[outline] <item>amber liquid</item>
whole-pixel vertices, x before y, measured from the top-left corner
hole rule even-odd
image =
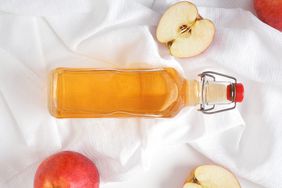
[[[179,75],[175,69],[171,68],[132,70],[108,70],[86,69],[62,68],[58,68],[51,73],[50,82],[49,108],[52,115],[59,118],[80,118],[103,117],[171,117],[176,115],[183,107],[187,100],[186,95],[187,85],[185,80]]]

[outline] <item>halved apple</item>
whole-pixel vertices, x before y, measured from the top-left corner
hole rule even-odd
[[[166,43],[170,51],[171,55],[178,57],[191,57],[197,55],[201,53],[208,48],[212,41],[215,33],[215,27],[212,21],[207,19],[203,19],[198,13],[198,11],[195,5],[187,1],[183,1],[175,4],[168,8],[161,18],[157,28],[156,35],[158,41],[162,43]]]
[[[193,173],[193,178],[191,179],[190,177],[189,181],[191,181],[186,183],[185,184],[183,188],[240,188],[240,184],[236,178],[232,173],[225,169],[221,167],[214,165],[204,165],[196,168]],[[198,185],[198,187],[195,186]]]

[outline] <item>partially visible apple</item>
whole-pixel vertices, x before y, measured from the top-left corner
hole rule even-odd
[[[258,18],[269,25],[281,31],[282,31],[282,0],[254,0],[254,7],[256,11]]]
[[[94,163],[89,159],[83,155],[79,153],[70,151],[64,151],[53,155],[44,160],[40,165],[37,170],[35,175],[34,184],[34,188],[99,188],[99,176],[98,171]]]
[[[189,182],[185,184],[183,188],[202,188],[202,186],[198,184]]]
[[[184,1],[175,4],[168,8],[163,15],[160,20],[157,28],[156,35],[158,41],[162,43],[166,43],[170,51],[171,55],[178,57],[190,57],[195,56],[201,53],[207,49],[210,45],[213,39],[215,32],[215,27],[212,21],[207,19],[203,19],[198,13],[197,7],[190,2]]]
[[[221,167],[214,165],[204,165],[196,168],[193,173],[193,178],[189,178],[185,184],[184,184],[183,188],[240,188],[240,184],[236,178],[232,173],[225,169]]]

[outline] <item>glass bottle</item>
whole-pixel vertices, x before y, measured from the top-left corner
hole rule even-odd
[[[50,77],[49,104],[50,113],[57,118],[102,118],[106,117],[110,118],[115,117],[156,117],[163,118],[175,116],[181,109],[187,106],[194,106],[199,105],[199,110],[208,114],[234,109],[237,102],[242,102],[244,89],[242,84],[237,82],[235,78],[215,72],[205,72],[199,75],[201,80],[187,80],[180,75],[175,69],[171,68],[143,69],[122,69],[118,70],[104,69],[76,68],[57,68],[51,72]],[[221,77],[229,79],[228,81],[217,81],[215,77]],[[218,106],[223,106],[226,108],[218,108]]]

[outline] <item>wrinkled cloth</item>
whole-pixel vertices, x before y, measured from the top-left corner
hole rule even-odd
[[[193,58],[179,59],[172,57],[165,46],[157,42],[155,35],[156,26],[163,12],[168,6],[177,1],[161,0],[152,1],[100,0],[93,1],[87,0],[62,1],[32,0],[17,0],[13,1],[3,0],[0,4],[0,122],[0,187],[32,187],[33,177],[37,167],[42,160],[53,153],[64,150],[74,150],[82,153],[95,162],[100,172],[102,182],[120,181],[128,178],[137,170],[145,170],[150,168],[150,151],[154,148],[165,145],[189,144],[211,160],[230,169],[238,176],[267,188],[282,187],[282,148],[282,112],[280,108],[282,104],[282,33],[261,22],[254,15],[250,1],[194,1],[198,6],[201,15],[212,20],[216,27],[216,34],[212,45],[202,54]],[[48,89],[48,72],[57,67],[131,68],[150,68],[166,66],[175,67],[186,79],[197,79],[197,74],[208,69],[232,75],[245,84],[245,100],[235,110],[209,116],[202,114],[192,107],[183,109],[174,119],[145,119],[141,118],[117,119],[56,119],[49,114],[47,105]]]

